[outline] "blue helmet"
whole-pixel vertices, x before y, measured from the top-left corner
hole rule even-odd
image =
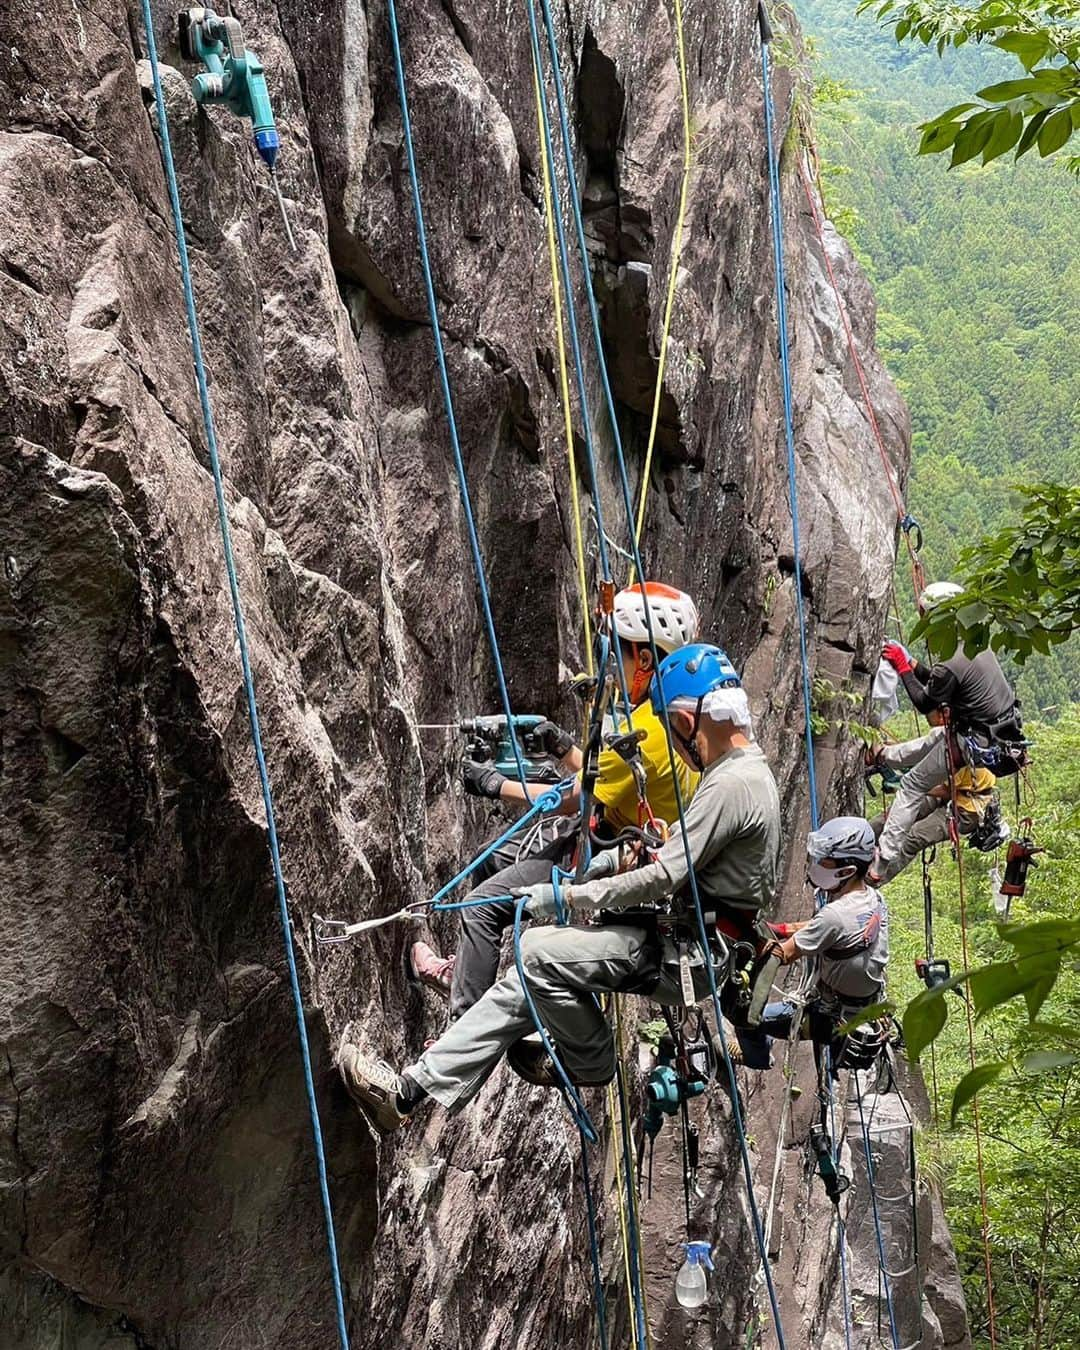
[[[658,712],[670,707],[676,700],[701,700],[715,690],[723,688],[741,688],[741,682],[730,660],[722,649],[714,645],[698,643],[685,646],[665,657],[661,662],[650,684],[649,694],[654,710]]]

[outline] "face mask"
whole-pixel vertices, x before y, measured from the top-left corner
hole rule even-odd
[[[810,862],[808,869],[808,877],[813,887],[830,892],[837,889],[856,874],[856,868],[851,865],[835,869],[827,869],[817,862]]]

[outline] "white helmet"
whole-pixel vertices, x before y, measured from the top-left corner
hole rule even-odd
[[[921,613],[926,613],[942,602],[962,594],[964,588],[955,582],[946,581],[932,582],[924,589],[918,599],[918,608]]]
[[[656,582],[647,582],[624,588],[615,595],[613,615],[615,630],[620,638],[631,643],[646,644],[649,640],[649,628],[646,618],[646,606],[656,646],[663,652],[670,653],[696,639],[699,625],[698,611],[690,596],[678,589]]]

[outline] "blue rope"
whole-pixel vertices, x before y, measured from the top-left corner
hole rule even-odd
[[[724,1034],[719,996],[709,954],[710,950],[694,863],[685,822],[685,806],[678,778],[677,763],[667,708],[657,709],[664,729],[682,842],[687,863],[689,884],[699,928],[721,1044],[730,1081],[732,1106],[754,1229],[765,1275],[779,1348],[786,1350],[777,1296],[765,1244],[764,1233],[754,1192],[748,1144],[740,1107],[734,1073]],[[571,190],[570,195],[592,324],[592,335],[607,405],[627,520],[630,549],[638,578],[644,582],[645,573],[634,529],[634,513],[624,455],[608,377],[573,167],[573,154],[557,48],[549,1],[541,0],[557,99],[561,137]],[[656,645],[651,616],[646,605],[645,612],[650,651],[657,669],[661,658]],[[536,29],[531,0],[527,0],[531,37]]]
[[[396,77],[421,263],[428,309],[451,444],[488,639],[491,650],[502,704],[520,781],[524,790],[527,781],[524,763],[515,731],[510,699],[491,609],[490,595],[485,573],[460,443],[456,417],[443,344],[426,235],[424,216],[414,149],[404,69],[401,52],[396,6],[393,0],[388,0],[388,13]]]
[[[876,1176],[872,1155],[869,1128],[864,1115],[862,1097],[856,1073],[855,1086],[864,1146],[874,1222],[879,1266],[884,1287],[893,1350],[900,1350],[900,1343],[896,1323],[890,1276],[885,1249],[876,1189]]]
[[[761,43],[762,70],[777,306],[777,322],[781,363],[785,437],[787,454],[789,498],[793,532],[794,578],[800,650],[811,827],[817,831],[820,821],[816,780],[812,712],[812,701],[806,613],[803,599],[796,461],[793,421],[793,404],[786,292],[786,274],[779,169],[774,137],[774,116],[767,38],[763,31]],[[848,1286],[845,1227],[837,1207],[837,1217],[846,1346],[851,1347],[851,1312]],[[826,1046],[825,1061],[834,1161],[840,1159],[836,1129],[831,1048]]]
[[[762,40],[761,46],[765,104],[765,127],[767,140],[777,304],[777,318],[782,375],[784,422],[788,464],[789,500],[793,531],[794,577],[799,634],[811,817],[812,828],[816,830],[819,824],[812,721],[812,694],[809,664],[806,617],[803,596],[796,463],[793,423],[793,406],[788,327],[783,231],[778,163],[774,142],[774,117],[769,68],[768,43]]]
[[[594,1288],[594,1296],[600,1340],[602,1350],[608,1350],[607,1315],[595,1205],[593,1198],[587,1152],[587,1135],[579,1124],[583,1184],[586,1200],[587,1225],[590,1244],[590,1255]]]
[[[567,779],[544,793],[533,801],[530,807],[499,836],[489,844],[468,864],[438,890],[429,903],[437,909],[451,909],[472,907],[472,902],[462,902],[452,905],[445,905],[440,902],[470,876],[500,848],[523,830],[525,826],[542,813],[556,810],[561,803],[563,793],[573,786],[573,779]],[[492,903],[490,898],[478,903]]]
[[[300,1046],[326,1231],[340,1345],[349,1350],[343,1296],[320,1119],[315,1093],[310,1053],[294,949],[269,776],[264,755],[242,603],[239,590],[220,463],[199,328],[190,265],[160,73],[150,0],[142,0],[142,15],[153,82],[163,165],[167,182],[178,251],[188,329],[192,346],[194,369],[210,462],[254,752],[267,823],[267,832]]]
[[[634,528],[634,513],[626,464],[602,340],[598,308],[595,295],[576,178],[565,95],[551,10],[549,0],[541,0],[549,56],[553,71],[561,137],[570,189],[570,199],[582,269],[593,343],[599,369],[629,526],[629,532],[638,580],[644,582],[646,573],[642,570]],[[527,0],[531,20],[532,16],[532,0]],[[598,511],[598,523],[602,539],[603,531]]]

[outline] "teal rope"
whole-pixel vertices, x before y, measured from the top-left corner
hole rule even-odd
[[[527,780],[523,759],[515,731],[509,694],[494,623],[490,598],[463,458],[441,331],[428,246],[418,173],[416,163],[395,0],[388,0],[388,15],[396,78],[423,280],[455,467],[489,644],[491,649],[499,691],[520,781],[524,789]]]
[[[163,162],[173,218],[194,367],[212,475],[254,752],[267,823],[268,840],[297,1026],[315,1153],[331,1270],[338,1336],[342,1350],[349,1350],[342,1287],[319,1112],[316,1099],[302,997],[300,989],[269,776],[264,755],[242,603],[239,591],[220,462],[206,375],[185,232],[162,87],[150,0],[142,0],[142,15],[153,82]]]

